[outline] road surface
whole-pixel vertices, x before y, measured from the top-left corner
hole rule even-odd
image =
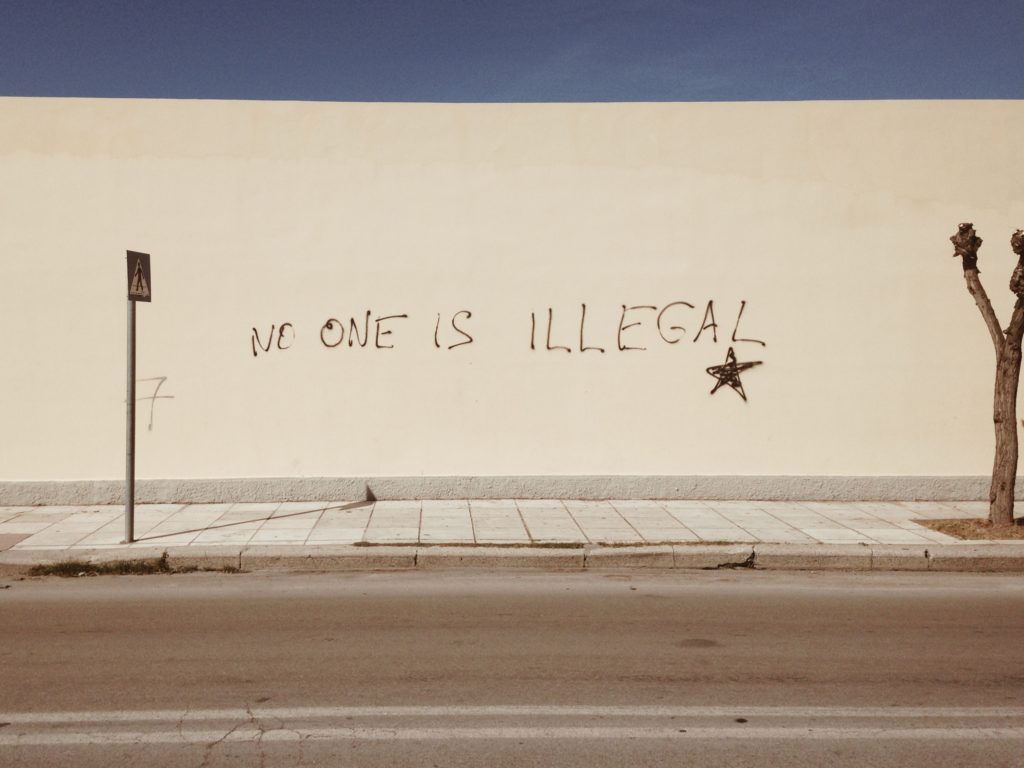
[[[599,573],[425,572],[325,575],[219,574],[0,581],[0,648],[0,764],[7,766],[314,766],[492,766],[781,765],[1024,766],[1024,580],[1020,576],[923,574],[795,574],[752,572]]]

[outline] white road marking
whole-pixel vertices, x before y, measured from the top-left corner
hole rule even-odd
[[[495,705],[491,706],[387,706],[177,710],[34,712],[0,713],[0,747],[38,747],[80,745],[214,744],[218,743],[320,741],[557,740],[668,740],[961,740],[1024,740],[1024,727],[1016,725],[1024,716],[1024,707],[918,707],[612,706]],[[430,717],[449,724],[419,726],[400,721]],[[503,723],[466,724],[477,718],[502,718]],[[367,719],[365,724],[347,723],[345,727],[333,727],[338,720]],[[963,720],[979,720],[977,727],[964,727]],[[388,720],[400,720],[392,727],[384,727]],[[139,730],[139,726],[152,725],[152,730]]]
[[[491,706],[392,706],[204,709],[180,710],[25,712],[0,712],[0,722],[15,724],[69,724],[135,722],[200,722],[206,720],[225,720],[232,721],[256,719],[299,720],[359,717],[577,717],[710,718],[733,717],[802,718],[806,719],[845,718],[915,719],[928,718],[960,719],[965,718],[1024,718],[1024,707],[834,707],[746,706],[605,706],[495,705]]]
[[[914,728],[758,727],[730,726],[726,727],[671,728],[559,727],[404,728],[355,728],[243,730],[218,731],[98,732],[72,732],[13,734],[0,734],[0,747],[95,745],[205,744],[251,742],[342,741],[533,740],[592,740],[596,739],[695,740],[926,740],[959,741],[1024,740],[1024,727],[988,728]]]

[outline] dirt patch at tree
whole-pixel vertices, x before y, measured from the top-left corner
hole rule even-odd
[[[918,520],[914,522],[939,532],[965,540],[1024,540],[1024,518],[1017,518],[1014,525],[1002,526],[993,526],[988,520],[979,519]]]

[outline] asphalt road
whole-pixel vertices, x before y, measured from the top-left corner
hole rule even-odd
[[[598,573],[420,573],[306,575],[214,574],[7,581],[0,591],[0,766],[234,765],[489,766],[785,765],[1024,766],[1024,579],[1019,576],[923,574],[789,574],[754,572]]]

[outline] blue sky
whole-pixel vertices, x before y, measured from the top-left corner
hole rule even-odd
[[[0,0],[0,95],[392,101],[662,101],[935,98],[1024,98],[1024,0],[789,0],[634,0],[579,2],[564,0],[275,0],[186,0],[157,2],[153,0]]]

